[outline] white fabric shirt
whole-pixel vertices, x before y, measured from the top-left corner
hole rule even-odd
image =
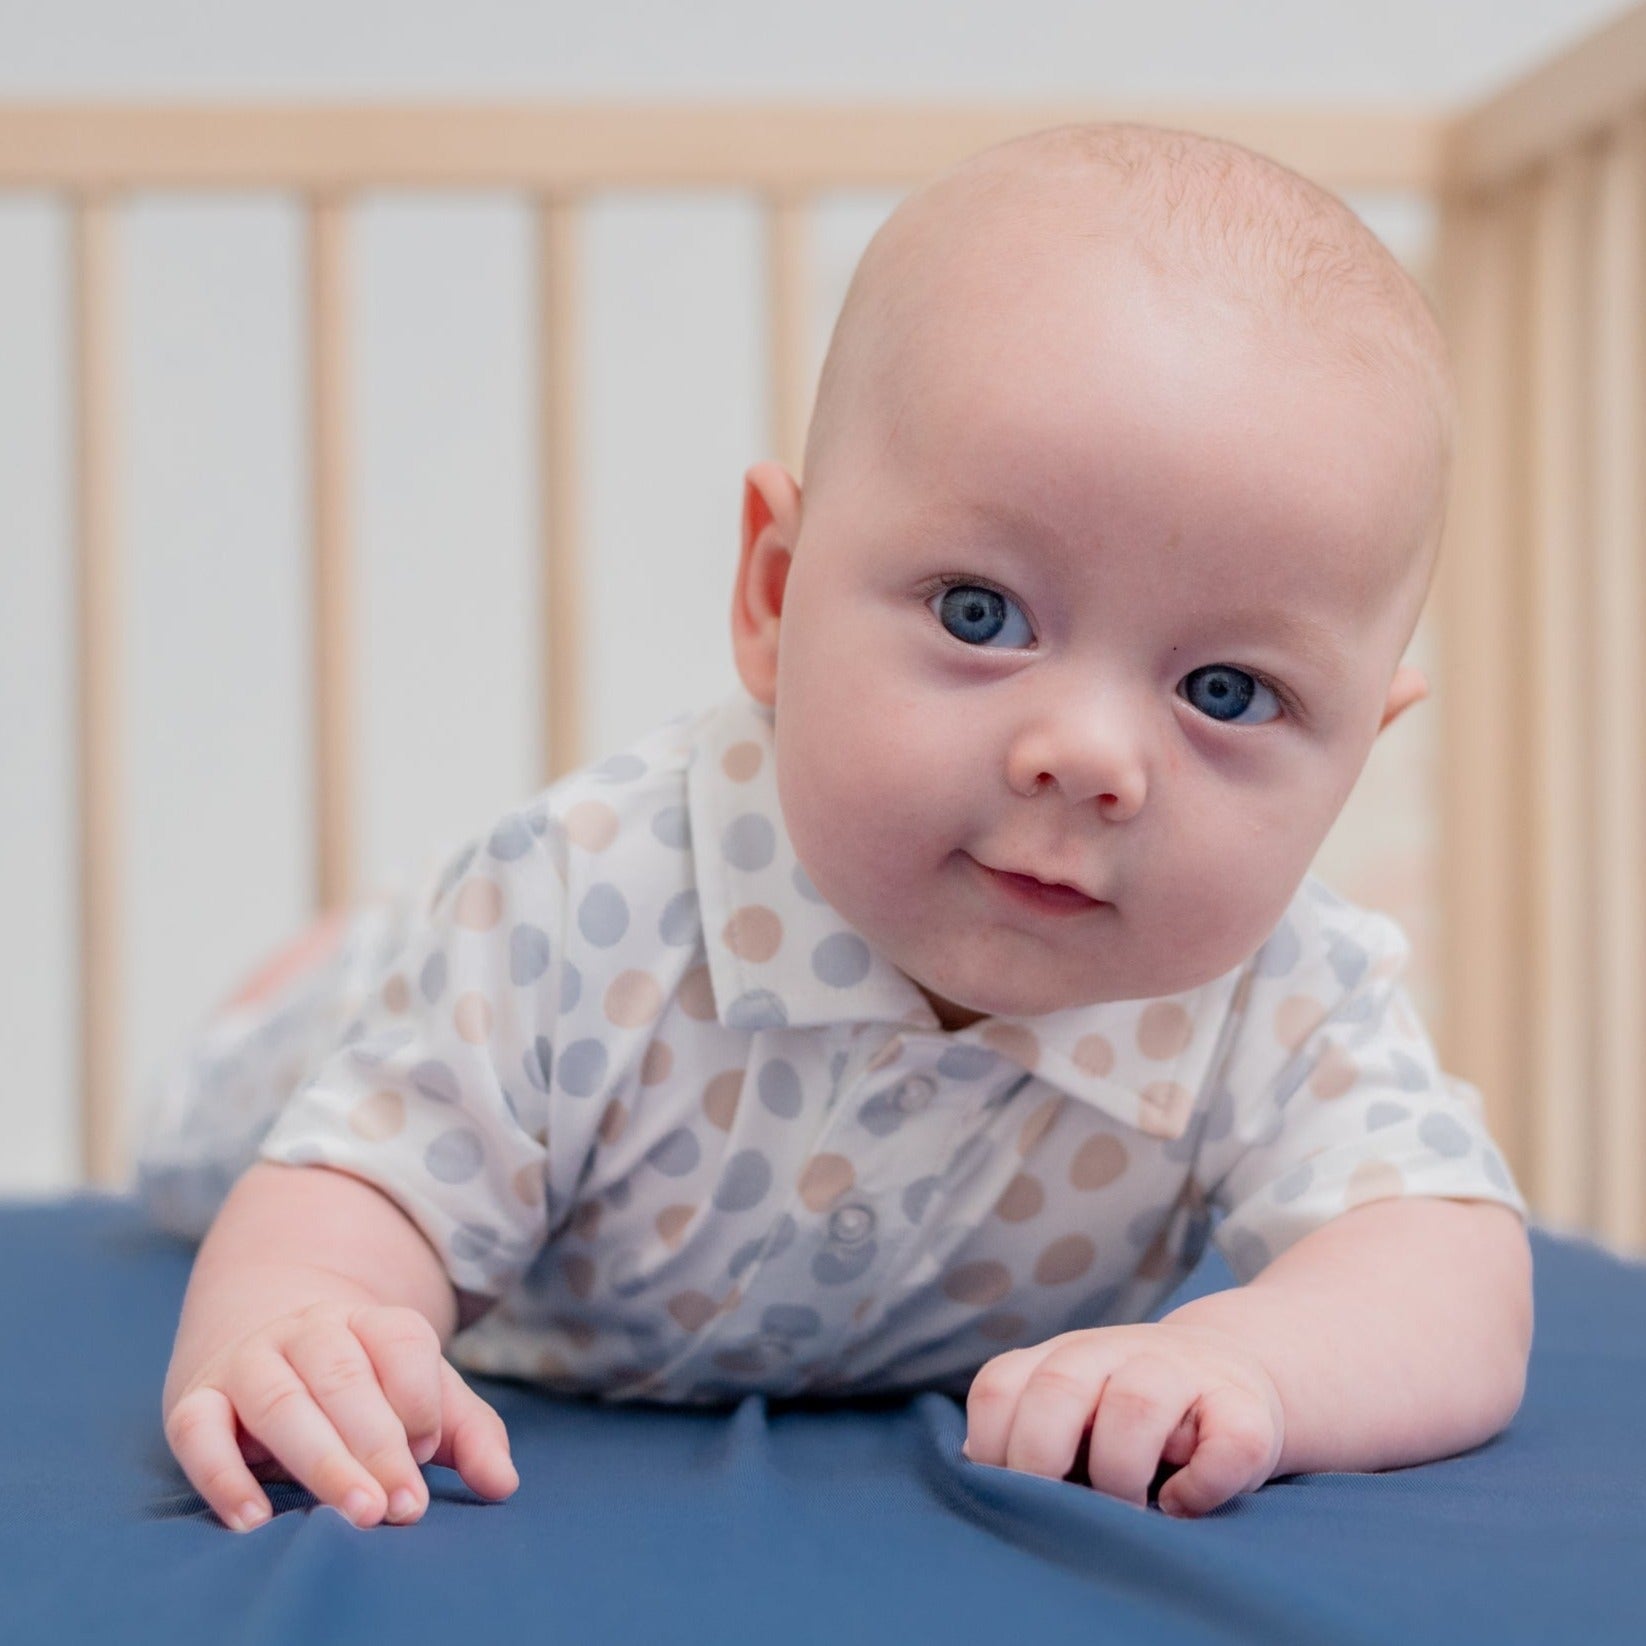
[[[1476,1089],[1443,1073],[1399,979],[1410,948],[1398,925],[1307,878],[1276,930],[1250,960],[1196,991],[942,1029],[919,990],[822,900],[798,865],[777,803],[770,713],[740,689],[719,704],[656,729],[616,756],[563,778],[468,845],[407,906],[402,938],[340,1041],[285,1103],[258,1151],[267,1160],[337,1166],[381,1188],[428,1237],[455,1286],[497,1301],[448,1345],[456,1365],[615,1400],[730,1401],[752,1390],[825,1395],[936,1386],[963,1396],[977,1367],[1000,1352],[1077,1328],[1145,1320],[1214,1241],[1242,1283],[1314,1228],[1364,1201],[1403,1194],[1490,1200],[1528,1211],[1484,1125]]]

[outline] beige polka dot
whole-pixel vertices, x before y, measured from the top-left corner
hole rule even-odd
[[[703,1022],[713,1021],[716,1015],[710,970],[705,962],[689,970],[682,979],[677,994],[677,1000],[683,1012],[692,1019]]]
[[[897,1060],[903,1050],[904,1042],[901,1036],[894,1034],[866,1065],[866,1072],[874,1072]]]
[[[483,1045],[490,1036],[493,1018],[492,1008],[486,997],[475,991],[468,991],[458,997],[454,1004],[452,1013],[454,1028],[460,1037],[471,1044]]]
[[[1168,1223],[1157,1235],[1141,1258],[1136,1273],[1141,1278],[1151,1280],[1165,1279],[1172,1271],[1173,1265],[1170,1251]]]
[[[1286,998],[1275,1009],[1273,1025],[1278,1044],[1295,1051],[1326,1016],[1326,1007],[1312,997],[1304,995],[1294,995]]]
[[[1014,1342],[1026,1331],[1028,1323],[1023,1315],[1010,1312],[998,1312],[981,1317],[975,1324],[975,1328],[980,1336],[991,1342],[1004,1343]]]
[[[1255,987],[1256,975],[1255,966],[1245,971],[1239,979],[1231,1001],[1231,1012],[1237,1014],[1244,1013],[1248,1008],[1251,996]]]
[[[1077,1279],[1088,1271],[1095,1259],[1096,1249],[1090,1238],[1082,1234],[1071,1234],[1052,1242],[1043,1249],[1036,1260],[1033,1271],[1033,1278],[1042,1285],[1062,1284]]]
[[[568,839],[587,852],[597,853],[605,849],[617,835],[620,820],[613,807],[603,801],[589,799],[572,806],[566,814],[564,826]]]
[[[1136,1034],[1137,1047],[1147,1057],[1158,1061],[1178,1058],[1190,1043],[1193,1031],[1193,1021],[1190,1013],[1181,1003],[1173,1001],[1154,1001],[1147,1006],[1139,1018]]]
[[[875,1301],[873,1297],[865,1297],[858,1302],[854,1308],[851,1318],[853,1324],[859,1324],[871,1309]]]
[[[677,1294],[667,1300],[665,1307],[673,1319],[686,1331],[693,1333],[700,1331],[716,1314],[715,1300],[699,1290],[689,1290]]]
[[[998,1198],[993,1208],[995,1215],[1008,1222],[1020,1222],[1037,1215],[1044,1205],[1045,1195],[1043,1186],[1038,1179],[1028,1173],[1018,1173]]]
[[[576,1317],[561,1313],[552,1317],[551,1324],[572,1340],[577,1347],[584,1349],[591,1347],[598,1337],[598,1330],[593,1323]]]
[[[746,782],[759,771],[763,757],[763,752],[759,744],[751,741],[743,741],[728,747],[722,755],[721,764],[725,775],[734,782]]]
[[[716,1315],[725,1315],[734,1312],[740,1305],[744,1295],[742,1285],[737,1285],[731,1289],[716,1307]]]
[[[1326,1047],[1308,1081],[1309,1089],[1314,1096],[1323,1100],[1340,1097],[1353,1088],[1359,1079],[1360,1071],[1356,1060],[1335,1042],[1330,1042]]]
[[[497,924],[503,912],[503,893],[496,883],[482,876],[472,876],[463,882],[454,904],[454,917],[458,925],[476,931],[488,931]]]
[[[836,1153],[823,1153],[809,1157],[802,1169],[797,1182],[801,1197],[808,1208],[816,1213],[827,1209],[842,1195],[850,1190],[856,1181],[854,1167],[849,1157]]]
[[[1079,1190],[1090,1191],[1105,1188],[1124,1173],[1129,1163],[1129,1154],[1120,1138],[1112,1134],[1100,1132],[1088,1137],[1078,1148],[1070,1162],[1068,1176],[1071,1186]]]
[[[1350,1208],[1371,1201],[1404,1195],[1407,1191],[1403,1174],[1393,1162],[1369,1159],[1356,1168],[1349,1178],[1345,1191],[1345,1207]]]
[[[721,939],[727,948],[742,959],[757,963],[769,960],[777,951],[784,936],[781,918],[770,908],[760,905],[746,905],[734,911],[722,930]]]
[[[404,1100],[400,1093],[390,1090],[379,1090],[354,1105],[349,1112],[348,1123],[356,1134],[370,1141],[380,1142],[398,1134],[404,1127]]]
[[[674,1065],[674,1054],[669,1044],[654,1040],[648,1046],[641,1065],[640,1080],[643,1086],[657,1085],[667,1079]]]
[[[597,1130],[597,1136],[602,1143],[609,1146],[616,1143],[622,1136],[626,1128],[628,1116],[628,1111],[618,1099],[609,1100],[602,1114]]]
[[[381,991],[381,998],[385,1009],[394,1014],[401,1014],[407,1010],[410,1000],[409,986],[405,977],[396,971],[385,982]]]
[[[578,1253],[569,1253],[562,1259],[561,1268],[569,1289],[576,1296],[586,1300],[593,1292],[596,1276],[596,1265],[589,1256]]]
[[[661,1010],[663,1002],[662,989],[654,977],[644,970],[628,969],[618,974],[608,987],[603,1000],[603,1009],[609,1021],[621,1027],[639,1027],[653,1020]]]
[[[1176,1138],[1182,1134],[1193,1106],[1193,1094],[1179,1082],[1160,1081],[1149,1084],[1139,1095],[1140,1101],[1139,1127],[1148,1135],[1163,1138]]]
[[[1092,1033],[1080,1038],[1073,1050],[1073,1059],[1077,1068],[1087,1075],[1099,1078],[1106,1077],[1113,1069],[1116,1059],[1114,1047],[1107,1037],[1099,1033]]]
[[[992,1049],[1031,1071],[1037,1067],[1039,1056],[1038,1036],[1022,1025],[1010,1022],[992,1023],[981,1031],[981,1037]]]
[[[569,1218],[568,1227],[576,1237],[591,1241],[597,1237],[604,1205],[598,1201],[588,1201],[578,1206]]]
[[[663,1208],[655,1218],[655,1226],[660,1236],[671,1250],[678,1250],[684,1238],[686,1230],[696,1215],[698,1209],[695,1205],[676,1203]]]
[[[962,1264],[949,1270],[942,1278],[941,1288],[945,1295],[955,1302],[981,1307],[993,1306],[1010,1291],[1011,1275],[1005,1264],[990,1259]]]
[[[1021,1158],[1026,1158],[1052,1124],[1064,1101],[1061,1097],[1054,1096],[1041,1103],[1024,1121],[1019,1131],[1015,1146]]]
[[[520,1168],[512,1177],[511,1185],[517,1198],[523,1205],[534,1208],[542,1206],[545,1198],[543,1168],[540,1164],[529,1164]]]
[[[712,1078],[704,1089],[702,1104],[705,1115],[711,1123],[724,1132],[730,1132],[739,1104],[745,1073],[744,1069],[734,1068],[724,1071]]]
[[[570,1365],[559,1352],[553,1349],[545,1349],[538,1352],[533,1362],[533,1370],[536,1377],[544,1379],[556,1379],[570,1375]]]

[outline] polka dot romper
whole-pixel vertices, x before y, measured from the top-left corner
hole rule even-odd
[[[824,903],[796,861],[777,802],[769,711],[739,690],[551,786],[387,905],[366,910],[337,959],[230,1029],[233,1046],[183,1060],[189,1074],[147,1137],[139,1185],[201,1222],[252,1158],[335,1166],[379,1186],[431,1240],[455,1286],[496,1299],[447,1349],[457,1366],[619,1401],[730,1402],[750,1391],[824,1395],[934,1387],[963,1398],[974,1370],[997,1353],[1069,1330],[1146,1319],[1214,1241],[1242,1283],[1318,1225],[1364,1201],[1407,1194],[1524,1203],[1484,1125],[1476,1089],[1445,1074],[1398,978],[1410,949],[1398,925],[1307,878],[1275,932],[1248,962],[1192,993],[982,1021],[945,1033],[919,990]]]

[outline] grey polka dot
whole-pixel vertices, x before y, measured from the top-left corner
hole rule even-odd
[[[701,1157],[701,1150],[697,1138],[689,1129],[681,1127],[671,1131],[658,1140],[646,1153],[645,1160],[666,1176],[681,1177],[695,1169]]]
[[[501,821],[493,831],[488,842],[488,851],[493,858],[503,861],[513,861],[523,856],[533,847],[533,836],[529,821],[524,815],[514,814]]]
[[[712,1204],[721,1212],[741,1212],[750,1210],[762,1201],[770,1188],[773,1175],[771,1166],[763,1153],[755,1149],[747,1149],[739,1152],[729,1160],[712,1197]]]
[[[478,1134],[467,1126],[446,1131],[435,1138],[424,1152],[424,1164],[431,1176],[441,1183],[457,1184],[469,1181],[479,1173],[484,1157],[484,1151]]]
[[[1418,1131],[1420,1139],[1438,1154],[1451,1158],[1458,1158],[1468,1153],[1470,1146],[1470,1136],[1463,1126],[1451,1116],[1439,1113],[1432,1113],[1423,1117],[1419,1124]]]
[[[1295,967],[1301,955],[1301,943],[1291,923],[1283,919],[1258,953],[1255,963],[1258,974],[1268,977],[1280,977]]]
[[[592,775],[607,783],[615,783],[631,780],[644,774],[647,768],[644,761],[634,754],[625,752],[612,755],[592,768]]]
[[[672,946],[682,946],[692,943],[698,935],[701,927],[698,892],[693,887],[675,894],[665,907],[659,920],[659,934],[663,942]]]
[[[461,849],[448,864],[441,877],[433,901],[436,905],[441,901],[462,876],[478,851],[478,843],[469,843]]]
[[[578,915],[579,929],[589,941],[602,947],[610,947],[622,939],[629,924],[629,908],[621,891],[610,882],[598,882],[583,896]]]
[[[901,1199],[901,1209],[911,1223],[919,1224],[922,1220],[931,1197],[941,1186],[941,1178],[936,1175],[929,1175],[912,1181],[904,1190]]]
[[[604,1043],[600,1039],[584,1038],[573,1042],[560,1052],[558,1060],[558,1074],[560,1087],[573,1096],[590,1096],[597,1090],[606,1072],[608,1059]]]
[[[1513,1185],[1504,1163],[1496,1150],[1488,1146],[1482,1149],[1482,1164],[1488,1180],[1496,1187],[1507,1192],[1513,1192]]]
[[[761,1328],[763,1332],[783,1337],[802,1338],[818,1335],[822,1328],[822,1318],[818,1311],[805,1305],[779,1303],[770,1305],[761,1313]]]
[[[550,1090],[553,1068],[553,1047],[548,1037],[538,1035],[523,1057],[522,1064],[527,1078],[536,1089],[545,1093]]]
[[[1285,1204],[1301,1196],[1313,1181],[1313,1165],[1305,1160],[1285,1173],[1273,1186],[1273,1196],[1278,1203]]]
[[[1374,1131],[1390,1125],[1396,1124],[1409,1118],[1411,1112],[1405,1106],[1387,1099],[1378,1099],[1368,1106],[1365,1115],[1365,1127],[1367,1131]]]
[[[964,1080],[976,1078],[989,1071],[997,1062],[997,1054],[985,1047],[967,1043],[951,1045],[944,1051],[937,1064],[937,1071],[946,1077]]]
[[[545,809],[541,806],[534,807],[526,814],[528,825],[533,834],[541,837],[545,834],[548,824],[548,817]]]
[[[648,1277],[642,1273],[642,1254],[638,1248],[622,1248],[612,1258],[607,1273],[607,1280],[615,1296],[632,1297],[643,1291],[648,1283]]]
[[[446,1063],[436,1060],[426,1060],[417,1064],[409,1071],[408,1078],[414,1089],[423,1096],[434,1101],[456,1104],[460,1099],[460,1090],[455,1073]]]
[[[1220,1229],[1219,1246],[1237,1280],[1243,1285],[1269,1264],[1271,1258],[1266,1245],[1259,1236],[1247,1229],[1229,1229],[1225,1226]]]
[[[851,932],[837,932],[821,941],[812,952],[812,967],[815,974],[822,981],[836,987],[850,987],[867,975],[870,964],[870,951],[862,938]]]
[[[686,849],[690,844],[689,814],[685,806],[671,806],[662,809],[653,817],[651,826],[654,834],[663,844],[679,849]]]
[[[763,1237],[758,1237],[747,1242],[736,1250],[729,1261],[727,1268],[728,1275],[736,1281],[743,1273],[758,1257],[763,1244]]]
[[[515,985],[524,986],[537,980],[549,966],[551,958],[551,945],[547,934],[538,927],[526,923],[514,926],[510,936],[510,978]]]
[[[367,1032],[365,1023],[363,1019],[357,1018],[346,1027],[340,1038],[340,1045],[345,1047],[350,1046],[365,1037]]]
[[[1327,908],[1345,908],[1344,900],[1322,881],[1312,879],[1309,884],[1310,893],[1316,903]]]
[[[769,1255],[774,1258],[781,1255],[794,1241],[798,1228],[796,1220],[786,1212],[781,1214],[775,1226],[775,1230]]]
[[[802,1102],[802,1087],[800,1077],[791,1063],[781,1058],[773,1058],[764,1063],[758,1075],[757,1088],[760,1101],[767,1110],[780,1118],[791,1119],[800,1113]]]
[[[946,1188],[952,1190],[990,1155],[990,1144],[984,1135],[974,1134],[961,1144],[941,1175]]]
[[[444,951],[436,951],[430,955],[422,967],[419,978],[419,988],[426,1002],[432,1004],[437,1002],[445,990],[447,979],[447,964]]]
[[[786,1026],[788,1022],[787,1010],[782,998],[770,989],[747,990],[727,1007],[726,1020],[728,1027],[746,1030],[753,1030]]]
[[[626,1209],[631,1198],[631,1187],[627,1179],[620,1179],[609,1187],[604,1193],[603,1197],[606,1202],[618,1210]]]
[[[1340,935],[1333,938],[1328,951],[1328,959],[1339,981],[1345,989],[1353,988],[1365,971],[1369,962],[1369,955],[1364,947],[1347,936]]]
[[[1220,1082],[1214,1089],[1206,1105],[1204,1138],[1208,1142],[1220,1141],[1230,1133],[1234,1116],[1234,1102],[1232,1094],[1226,1084]]]
[[[577,1004],[580,998],[582,985],[581,973],[571,961],[563,958],[561,970],[561,993],[559,1008],[562,1013],[571,1011]]]
[[[498,1229],[486,1224],[462,1223],[451,1235],[449,1244],[453,1256],[461,1260],[473,1262],[480,1261],[493,1252],[497,1245],[499,1237]]]
[[[1388,1057],[1398,1083],[1405,1091],[1422,1091],[1430,1087],[1431,1080],[1423,1065],[1399,1049],[1390,1049]]]
[[[876,1138],[884,1138],[896,1132],[905,1123],[906,1113],[896,1102],[896,1088],[879,1091],[870,1096],[857,1110],[857,1120],[864,1130]]]
[[[1127,1225],[1126,1236],[1130,1244],[1139,1248],[1147,1248],[1170,1220],[1170,1209],[1151,1205],[1134,1216]]]
[[[821,1248],[815,1253],[810,1266],[813,1278],[821,1285],[836,1286],[856,1280],[871,1266],[877,1249],[877,1241],[870,1239],[853,1246],[841,1247],[830,1246]]]
[[[753,871],[765,868],[771,861],[774,854],[776,837],[772,822],[762,814],[750,812],[735,818],[721,834],[721,851],[726,860],[739,869]]]
[[[791,875],[791,880],[797,892],[805,899],[816,904],[824,903],[824,899],[813,883],[802,865],[797,862]]]

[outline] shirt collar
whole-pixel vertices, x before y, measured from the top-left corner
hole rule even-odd
[[[879,1021],[914,1033],[945,1034],[933,1010],[913,982],[873,947],[816,891],[797,859],[779,805],[774,759],[773,712],[740,687],[694,722],[687,771],[687,801],[701,919],[717,1019],[728,1028],[817,1027]],[[1008,1058],[1059,1090],[1153,1136],[1171,1139],[1183,1135],[1218,1048],[1244,964],[1210,983],[1182,994],[1080,1006],[1032,1016],[992,1016],[945,1036],[951,1043],[980,1045]]]

